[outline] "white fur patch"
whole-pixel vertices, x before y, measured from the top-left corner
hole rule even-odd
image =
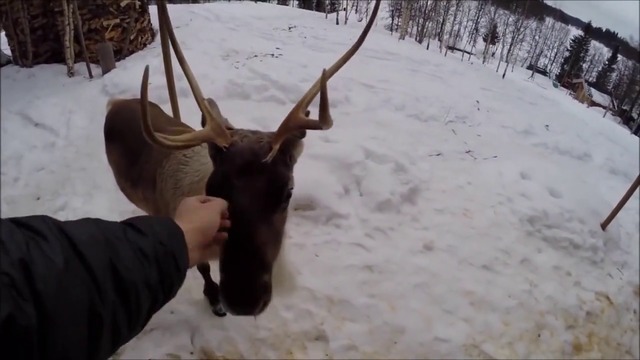
[[[107,101],[106,108],[106,112],[109,112],[115,102],[119,101],[121,99],[113,97],[115,98],[111,98]]]
[[[297,282],[295,274],[291,266],[291,264],[288,260],[286,248],[286,239],[274,264],[272,276],[272,290],[274,296],[285,296],[290,294],[295,290]]]

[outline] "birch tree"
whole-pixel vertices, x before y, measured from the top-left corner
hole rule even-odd
[[[587,60],[586,65],[583,76],[586,79],[590,81],[595,81],[595,77],[597,73],[598,67],[603,63],[607,55],[600,46],[595,46],[591,48],[589,60]]]
[[[507,36],[507,31],[510,30],[511,20],[514,15],[512,11],[507,11],[507,14],[504,15],[502,21],[503,19],[502,29],[503,27],[500,44],[500,48],[501,48],[497,66],[496,69],[496,73],[498,73],[503,57],[504,57],[505,43]],[[508,63],[506,66],[508,67]]]
[[[417,18],[417,29],[416,34],[415,41],[421,44],[423,43],[426,36],[427,36],[428,26],[430,18],[429,10],[431,5],[429,0],[420,0],[418,7],[419,11],[419,15]]]
[[[551,35],[551,43],[550,47],[553,52],[553,56],[549,57],[545,67],[549,72],[551,74],[556,73],[558,70],[560,62],[562,58],[560,55],[564,52],[566,44],[568,43],[571,32],[569,27],[561,23],[560,28],[561,29]]]
[[[492,33],[495,26],[497,26],[496,23],[498,7],[496,5],[492,5],[492,10],[491,15],[488,21],[487,33]],[[485,43],[485,47],[484,47],[482,59],[483,59],[482,64],[484,64],[487,62],[487,58],[489,51],[490,50],[492,41],[489,41],[491,40],[491,36],[489,36],[489,40],[487,41]]]
[[[474,15],[474,20],[472,28],[472,33],[470,37],[469,42],[467,45],[471,45],[470,49],[470,53],[468,56],[468,62],[471,58],[471,52],[472,54],[477,44],[478,36],[480,33],[480,22],[484,15],[487,8],[488,1],[484,0],[479,0],[476,4]]]
[[[460,10],[462,2],[461,0],[455,0],[454,14],[453,19],[451,23],[450,30],[446,40],[446,48],[444,56],[446,57],[449,49],[449,45],[451,44],[451,41],[456,24],[456,21],[458,17]],[[455,41],[454,39],[454,43],[455,45]]]
[[[540,61],[551,38],[552,33],[554,33],[558,27],[559,22],[549,18],[542,21],[543,24],[540,26],[541,30],[541,36],[542,40],[537,42],[532,53],[532,58],[530,62],[532,64],[532,68],[531,73],[529,79],[535,79],[535,69],[537,68]]]
[[[515,44],[520,41],[529,26],[525,26],[526,19],[526,15],[528,10],[529,0],[527,0],[523,8],[520,12],[516,14],[516,20],[514,24],[514,29],[509,46],[507,50],[506,58],[505,62],[506,62],[504,70],[502,75],[502,79],[506,78],[506,74],[512,53]]]
[[[401,13],[402,11],[402,16],[400,26],[399,37],[399,41],[404,40],[406,36],[408,31],[411,13],[411,9],[413,5],[413,1],[409,0],[406,0],[401,3],[402,8]]]
[[[442,53],[443,44],[444,40],[444,34],[447,23],[448,17],[451,10],[452,2],[453,1],[446,1],[443,6],[442,9],[442,16],[440,25],[438,33],[439,49],[440,53]]]
[[[433,0],[432,3],[431,13],[432,19],[428,25],[427,36],[427,44],[426,49],[429,50],[432,36],[436,31],[439,25],[439,13],[442,1]]]

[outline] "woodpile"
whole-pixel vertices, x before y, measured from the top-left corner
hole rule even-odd
[[[0,22],[5,31],[14,63],[21,67],[31,67],[39,64],[66,63],[72,67],[74,63],[86,60],[82,50],[86,45],[86,57],[90,63],[100,64],[99,49],[106,41],[112,47],[115,60],[119,61],[141,50],[154,41],[155,33],[150,17],[148,5],[146,0],[8,0],[0,0]]]

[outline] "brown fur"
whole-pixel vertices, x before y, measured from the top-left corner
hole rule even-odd
[[[173,216],[180,201],[186,197],[203,194],[225,198],[229,201],[231,218],[234,225],[229,231],[230,243],[243,245],[237,250],[232,246],[223,247],[220,265],[221,289],[211,278],[209,264],[199,264],[198,269],[205,282],[204,292],[217,316],[224,316],[225,312],[220,301],[235,314],[255,315],[265,310],[271,298],[271,279],[272,267],[278,256],[286,224],[288,199],[280,200],[277,188],[293,188],[293,168],[303,150],[304,131],[299,131],[284,142],[277,157],[268,163],[262,161],[270,150],[269,143],[274,133],[235,128],[225,119],[225,127],[230,131],[232,142],[228,149],[223,150],[214,145],[203,144],[186,150],[167,150],[147,142],[141,126],[140,99],[113,99],[108,102],[104,126],[104,134],[106,154],[117,184],[128,200],[147,214],[159,216]],[[149,101],[149,110],[155,131],[166,134],[181,134],[184,129],[194,129],[165,113],[157,104]],[[245,181],[231,193],[219,193],[217,189],[225,189],[233,179]],[[217,104],[211,99],[206,99],[212,109],[221,115]],[[217,169],[225,175],[215,177]],[[246,248],[254,249],[247,255]],[[259,283],[266,278],[266,285]],[[214,163],[219,164],[220,169],[214,167]]]
[[[173,216],[177,206],[184,197],[203,194],[223,198],[229,203],[229,212],[232,225],[228,230],[229,236],[220,249],[219,260],[220,286],[211,279],[209,263],[198,264],[197,268],[204,280],[204,293],[217,316],[224,316],[226,310],[235,315],[258,315],[267,308],[271,300],[273,270],[281,249],[294,182],[293,170],[303,150],[303,140],[307,130],[327,130],[332,127],[327,88],[327,82],[357,51],[364,41],[376,17],[381,1],[376,0],[373,11],[363,31],[352,47],[327,70],[323,70],[321,76],[300,99],[274,132],[267,132],[235,128],[224,116],[213,99],[205,99],[175,37],[165,1],[158,1],[158,12],[163,60],[171,104],[175,116],[170,116],[157,105],[148,100],[149,66],[145,67],[139,99],[113,99],[108,102],[104,128],[105,147],[107,158],[119,188],[130,202],[150,215]],[[180,121],[169,45],[171,45],[202,112],[201,130],[196,131]],[[308,105],[320,93],[319,116],[317,120],[309,119]]]
[[[104,135],[107,158],[119,188],[129,201],[148,214],[159,216],[173,216],[178,203],[185,197],[205,194],[206,181],[213,170],[213,165],[209,157],[206,143],[186,150],[172,151],[163,149],[146,141],[142,132],[140,112],[140,99],[112,99],[108,104],[104,127]],[[177,121],[167,114],[158,105],[149,102],[155,130],[168,134],[176,134],[175,128],[193,129],[182,122]]]

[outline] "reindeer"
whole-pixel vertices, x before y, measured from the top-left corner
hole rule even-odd
[[[108,101],[103,132],[107,159],[119,188],[129,201],[146,214],[160,216],[173,216],[179,202],[185,197],[204,194],[225,199],[229,204],[229,213],[232,225],[228,232],[229,236],[219,251],[219,285],[211,279],[209,263],[198,264],[197,268],[204,280],[203,292],[216,316],[225,316],[227,311],[236,316],[257,316],[265,310],[271,301],[273,266],[280,252],[287,220],[288,208],[294,186],[293,169],[303,151],[306,130],[329,130],[333,125],[327,91],[327,81],[339,71],[354,55],[364,42],[375,20],[381,1],[376,0],[370,19],[356,42],[328,69],[323,69],[322,74],[293,107],[275,132],[236,128],[222,114],[216,102],[210,98],[205,99],[174,34],[165,1],[158,1],[157,6],[163,61],[173,116],[168,114],[158,105],[148,100],[149,65],[144,68],[139,98],[113,98]],[[188,82],[201,113],[201,130],[196,130],[181,121],[173,76],[169,42]],[[319,92],[320,96],[318,120],[310,119],[308,108]]]

